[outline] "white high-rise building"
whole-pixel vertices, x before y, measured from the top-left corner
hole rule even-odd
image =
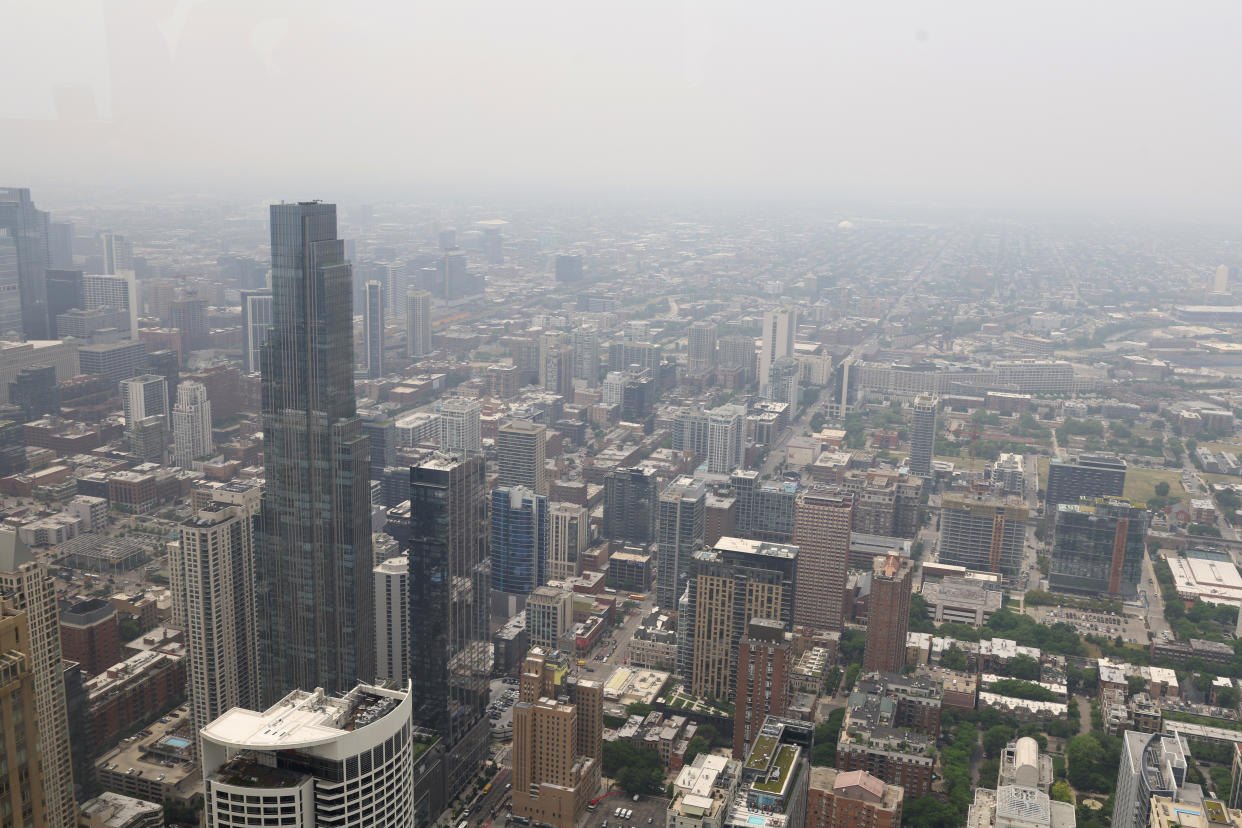
[[[76,817],[58,610],[54,580],[12,529],[0,529],[0,600],[27,615],[34,680],[34,700],[40,735],[39,751],[43,769],[43,787],[46,804],[46,825],[58,828],[74,828]]]
[[[123,410],[127,428],[131,428],[146,417],[157,416],[167,419],[169,414],[166,378],[159,375],[147,374],[120,381],[120,388]]]
[[[795,309],[789,305],[766,312],[764,316],[762,336],[762,344],[759,356],[758,369],[761,397],[770,398],[769,379],[771,366],[781,357],[794,357],[794,343],[797,324],[797,314]]]
[[[688,335],[688,357],[687,366],[689,373],[694,374],[702,373],[710,370],[716,366],[717,327],[713,322],[701,321],[691,325]]]
[[[213,446],[212,435],[212,410],[205,386],[198,382],[186,381],[178,384],[176,401],[172,414],[174,464],[187,469],[193,468],[193,461],[211,454]]]
[[[367,377],[374,380],[384,375],[384,321],[385,317],[384,286],[380,281],[368,281],[364,287],[364,360]]]
[[[23,328],[22,318],[20,278],[16,238],[5,228],[0,228],[0,337],[20,339]]]
[[[707,437],[707,466],[709,473],[730,474],[738,468],[742,467],[745,454],[745,409],[738,405],[723,405],[708,412]]]
[[[409,608],[409,564],[407,556],[396,556],[383,561],[373,569],[375,592],[375,631],[377,676],[383,680],[391,680],[398,686],[405,686],[411,679],[410,671]]]
[[[1227,294],[1229,291],[1229,286],[1230,268],[1226,265],[1221,264],[1217,267],[1214,273],[1213,286],[1213,292],[1219,294]]]
[[[243,350],[244,367],[247,372],[259,372],[261,368],[261,348],[267,339],[268,333],[273,323],[273,296],[270,290],[241,291],[242,306]]]
[[[82,281],[84,310],[92,310],[103,307],[126,310],[129,318],[129,338],[134,341],[139,340],[138,316],[139,308],[136,279],[132,271],[111,275],[84,275]]]
[[[603,384],[602,393],[602,401],[604,405],[622,405],[624,396],[624,390],[630,377],[626,372],[614,371],[607,374]]]
[[[342,697],[321,691],[295,690],[263,712],[234,707],[200,730],[201,758],[205,788],[206,823],[209,828],[257,828],[334,826],[340,828],[404,828],[415,824],[413,796],[413,742],[427,738],[411,725],[412,703],[409,684],[397,691],[361,683]]]
[[[482,453],[481,420],[481,407],[478,400],[466,397],[450,397],[441,401],[438,407],[441,420],[441,448],[445,453],[463,455],[474,455]]]
[[[599,385],[600,356],[601,357],[599,334],[595,328],[590,327],[576,329],[571,336],[571,344],[573,348],[573,379],[586,381],[588,387],[595,387]]]
[[[431,317],[432,293],[422,290],[409,290],[406,295],[407,353],[408,357],[422,357],[432,352],[432,336]]]
[[[133,270],[133,249],[132,244],[125,236],[109,231],[104,231],[100,236],[104,262],[104,273],[110,275],[117,275]]]
[[[203,506],[181,524],[178,541],[169,545],[170,577],[174,615],[185,631],[190,703],[195,727],[201,727],[235,707],[247,707],[259,703],[258,657],[256,648],[253,537],[253,518],[244,506],[213,502]]]
[[[588,548],[590,541],[590,527],[589,514],[584,506],[568,502],[553,502],[549,509],[549,545],[546,574],[549,580],[562,580],[579,575],[580,556]]]

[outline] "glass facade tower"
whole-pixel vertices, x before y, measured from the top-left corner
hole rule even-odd
[[[369,441],[356,414],[353,378],[351,265],[344,259],[344,242],[336,237],[336,205],[313,202],[271,206],[273,324],[262,350],[262,410],[266,478],[256,556],[258,635],[265,704],[274,703],[296,688],[319,687],[332,694],[374,679],[372,559],[369,481]]]

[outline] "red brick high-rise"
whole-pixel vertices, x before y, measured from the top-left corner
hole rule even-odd
[[[779,621],[755,618],[749,622],[747,633],[741,640],[738,653],[733,752],[734,759],[742,759],[768,716],[783,716],[791,700],[791,677],[794,660],[792,636]]]
[[[854,500],[851,494],[827,487],[815,487],[798,494],[795,507],[792,543],[798,547],[794,625],[821,630],[840,630],[843,626],[843,606],[849,555],[850,533]]]
[[[869,621],[863,663],[863,671],[901,672],[905,664],[908,627],[911,597],[912,566],[911,561],[890,553],[884,560],[875,560],[869,602]]]
[[[62,611],[60,621],[62,655],[65,660],[78,662],[84,671],[94,676],[122,660],[119,621],[115,607],[108,599],[92,598],[75,604]]]
[[[888,784],[865,771],[839,771],[827,768],[815,767],[810,772],[807,806],[807,828],[900,828],[904,790],[901,786]]]

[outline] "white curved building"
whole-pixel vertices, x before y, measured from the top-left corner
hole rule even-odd
[[[238,826],[292,826],[296,828],[371,826],[408,826],[413,824],[412,729],[410,687],[397,691],[361,684],[342,697],[327,696],[320,688],[312,692],[296,690],[264,712],[235,708],[200,730],[201,755],[205,782],[207,825],[222,828]]]

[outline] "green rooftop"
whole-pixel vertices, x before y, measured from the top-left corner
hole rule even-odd
[[[777,794],[783,793],[798,754],[798,748],[792,744],[781,745],[774,761],[772,773],[767,781],[756,781],[751,785],[755,789],[766,793]]]

